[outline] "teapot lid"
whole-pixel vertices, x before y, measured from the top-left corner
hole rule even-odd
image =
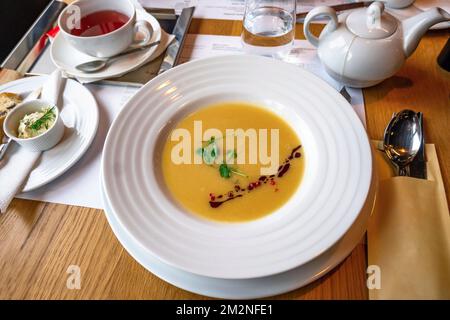
[[[379,39],[386,38],[393,34],[396,30],[398,25],[397,20],[388,14],[384,14],[384,4],[380,2],[374,2],[366,9],[356,10],[348,15],[346,22],[346,25],[351,32],[360,37],[371,39]]]

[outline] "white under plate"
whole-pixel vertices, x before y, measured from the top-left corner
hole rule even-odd
[[[95,136],[97,130],[99,119],[98,107],[94,98],[87,88],[75,81],[71,80],[67,80],[63,95],[63,104],[61,107],[61,116],[65,125],[65,132],[61,141],[53,148],[43,153],[36,166],[31,173],[22,191],[27,192],[43,186],[61,175],[74,165],[88,149]],[[44,84],[49,76],[38,76],[34,77],[25,78],[10,82],[0,87],[0,92],[11,92],[19,94],[24,98],[30,93]]]
[[[58,33],[51,45],[51,58],[54,64],[59,68],[63,70],[72,76],[88,79],[107,78],[117,77],[136,69],[145,64],[158,48],[158,46],[154,46],[149,48],[132,53],[121,58],[108,65],[100,71],[91,73],[84,73],[76,69],[75,66],[85,62],[94,60],[95,58],[77,50],[67,42],[61,33]],[[149,14],[145,14],[137,10],[137,19],[145,19],[151,24],[153,31],[152,37],[150,41],[152,43],[161,40],[161,28],[158,21],[154,17]]]
[[[361,239],[366,229],[367,221],[372,211],[376,188],[376,183],[373,183],[370,195],[363,210],[347,233],[331,248],[315,259],[308,263],[289,271],[272,276],[261,278],[235,280],[231,279],[220,279],[200,276],[171,267],[150,254],[138,244],[122,229],[102,192],[105,213],[109,223],[115,235],[130,255],[147,270],[167,282],[177,287],[194,293],[216,298],[229,299],[254,299],[268,297],[288,292],[304,286],[325,275],[348,256]]]
[[[369,141],[363,125],[347,101],[323,80],[301,68],[268,58],[242,55],[217,57],[193,61],[174,68],[150,81],[132,97],[113,122],[106,140],[102,160],[105,194],[118,222],[127,233],[147,251],[173,267],[198,275],[227,279],[244,279],[268,276],[290,270],[314,259],[332,246],[346,233],[357,217],[366,200],[372,176],[372,161]],[[231,100],[256,103],[285,119],[297,133],[302,142],[305,159],[305,173],[300,187],[282,208],[261,219],[245,223],[230,224],[207,221],[184,211],[165,190],[161,169],[161,152],[168,133],[183,116],[209,104]]]

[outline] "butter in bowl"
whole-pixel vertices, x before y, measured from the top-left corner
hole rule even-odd
[[[44,151],[52,148],[60,141],[64,133],[64,125],[57,106],[44,100],[37,99],[22,103],[16,107],[9,113],[4,122],[4,131],[7,136],[23,147],[31,151]]]

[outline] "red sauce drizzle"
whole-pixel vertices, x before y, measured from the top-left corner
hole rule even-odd
[[[234,190],[217,196],[212,193],[209,194],[210,198],[209,204],[213,208],[217,208],[226,202],[241,197],[245,194],[245,190],[248,193],[265,184],[269,183],[269,185],[275,187],[274,191],[276,192],[280,190],[276,186],[275,178],[281,178],[287,173],[290,168],[290,160],[301,158],[301,153],[297,151],[301,148],[301,144],[292,150],[290,155],[278,169],[276,175],[270,175],[268,176],[264,175],[259,177],[257,181],[249,183],[247,187],[243,188],[238,184],[234,185]],[[222,199],[225,198],[224,200],[218,201],[215,199]]]

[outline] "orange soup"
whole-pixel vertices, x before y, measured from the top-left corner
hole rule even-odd
[[[201,109],[189,115],[179,122],[169,136],[165,144],[162,156],[162,168],[165,182],[173,198],[184,208],[193,214],[212,220],[226,222],[242,222],[260,218],[273,212],[285,204],[299,187],[304,169],[304,157],[300,139],[290,125],[277,115],[262,107],[246,103],[232,102],[213,105]]]

